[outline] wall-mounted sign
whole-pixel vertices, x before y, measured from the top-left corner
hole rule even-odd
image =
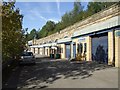
[[[116,31],[115,35],[118,37],[120,37],[120,30]]]
[[[84,42],[86,39],[84,37],[80,37],[78,40],[78,42]]]
[[[75,44],[77,43],[72,41],[71,44]]]

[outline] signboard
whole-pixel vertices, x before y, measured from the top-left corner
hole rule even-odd
[[[77,44],[74,42],[72,42],[72,44]]]
[[[82,37],[81,36],[78,40],[78,42],[84,42],[86,39]]]

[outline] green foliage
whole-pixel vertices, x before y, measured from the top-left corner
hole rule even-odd
[[[61,23],[63,28],[65,28],[70,25],[72,24],[72,13],[67,13],[67,12],[62,16],[62,19]]]
[[[19,9],[15,9],[15,5],[14,7],[15,2],[3,2],[2,11],[2,53],[3,63],[6,60],[11,59],[15,59],[15,57],[18,57],[23,50],[24,49],[25,41],[23,36],[24,36],[22,32],[22,22],[23,16],[19,13]]]
[[[58,22],[55,27],[54,31],[55,32],[53,33],[58,32],[63,29],[64,29],[63,24],[60,22]]]
[[[88,4],[88,8],[87,12],[88,16],[90,16],[108,7],[116,3],[114,2],[89,2]]]
[[[29,35],[27,32],[27,41],[34,39],[38,39],[38,31],[37,33],[36,29],[32,29]]]
[[[38,37],[40,38],[53,34],[54,31],[53,31],[55,27],[55,23],[52,21],[47,21],[47,22],[42,28],[40,31],[39,33],[38,31]]]
[[[67,27],[74,24],[75,23],[84,19],[104,9],[115,3],[116,2],[89,2],[87,8],[87,10],[83,10],[84,8],[79,0],[76,0],[74,3],[74,7],[70,12],[66,12],[61,18],[61,21],[55,24],[53,21],[49,21],[43,26],[41,30],[38,31],[38,38],[42,38],[52,34],[60,31],[61,30],[62,30]],[[29,40],[33,39],[33,38],[32,34],[30,39],[29,37]]]
[[[14,4],[16,3],[14,2],[3,2],[2,11],[2,51],[3,61],[10,59],[10,58],[13,59],[16,57],[18,57],[22,51],[23,51],[25,47],[25,43],[28,41],[33,39],[36,38],[36,39],[45,37],[52,34],[60,31],[69,26],[94,14],[106,8],[115,3],[116,2],[89,2],[88,4],[88,8],[87,10],[83,10],[83,5],[82,7],[81,2],[74,2],[74,8],[70,12],[66,12],[62,17],[61,21],[57,23],[56,23],[52,21],[47,21],[47,23],[43,26],[41,30],[37,31],[34,29],[31,30],[30,34],[24,34],[27,32],[28,28],[22,30],[22,26],[23,14],[22,16],[19,12],[20,10],[15,8]]]

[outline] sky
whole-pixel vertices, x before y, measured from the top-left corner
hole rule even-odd
[[[67,12],[71,11],[73,8],[73,2],[16,2],[15,7],[20,9],[20,13],[24,16],[23,19],[23,29],[28,28],[28,32],[29,32],[33,29],[39,30],[45,25],[48,20],[54,21],[56,23],[60,21],[62,16]],[[82,2],[82,4],[85,8],[85,10],[87,6],[87,2]]]

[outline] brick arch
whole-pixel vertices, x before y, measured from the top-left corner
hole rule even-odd
[[[55,41],[56,43],[58,39],[55,39]]]

